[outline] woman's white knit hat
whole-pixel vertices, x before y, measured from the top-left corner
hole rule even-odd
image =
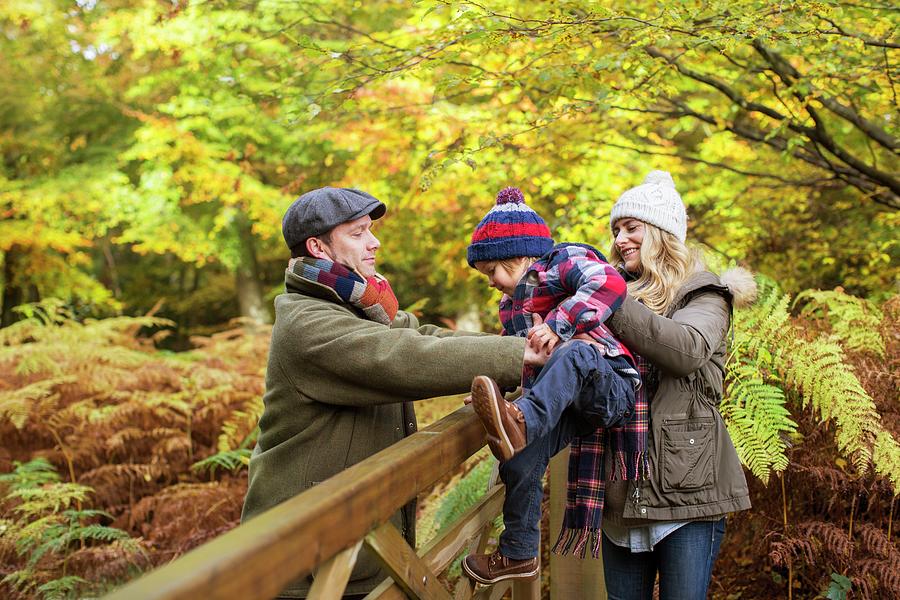
[[[610,222],[611,229],[617,221],[623,218],[634,218],[653,225],[674,235],[682,242],[686,240],[687,216],[683,202],[675,187],[674,181],[668,172],[656,170],[649,173],[642,184],[627,190],[619,197],[611,211]]]

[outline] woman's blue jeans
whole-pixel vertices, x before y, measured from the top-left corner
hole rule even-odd
[[[606,427],[620,424],[633,410],[635,398],[632,383],[618,375],[597,348],[587,342],[573,341],[560,346],[552,355],[537,377],[533,386],[516,404],[522,410],[526,423],[527,446],[508,461],[501,463],[499,472],[506,489],[503,511],[505,529],[500,535],[499,550],[504,557],[519,560],[534,558],[539,553],[541,505],[543,494],[542,478],[551,457],[567,446],[574,437],[586,435],[597,429],[599,419]]]
[[[605,581],[609,600],[651,600],[657,575],[659,575],[659,600],[705,600],[713,568],[725,529],[725,517],[717,521],[693,521],[674,531],[656,544],[653,551],[632,553],[629,549],[613,544],[604,534],[602,542],[602,553]]]

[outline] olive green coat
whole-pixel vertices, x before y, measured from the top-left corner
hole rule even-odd
[[[489,375],[505,386],[515,387],[520,381],[525,343],[522,338],[467,334],[419,324],[413,315],[400,311],[391,327],[364,319],[356,309],[340,300],[333,290],[286,273],[286,292],[275,299],[276,316],[271,340],[259,437],[249,465],[249,485],[241,520],[247,523],[255,516],[406,437],[416,430],[416,419],[411,401],[469,391],[474,375]],[[346,593],[367,593],[384,577],[372,557],[362,551]],[[391,519],[414,544],[414,502]],[[310,583],[306,577],[281,592],[286,597],[305,597]]]
[[[692,276],[682,288],[665,316],[658,315],[629,297],[607,323],[616,336],[660,371],[658,386],[650,402],[650,429],[648,443],[650,454],[651,478],[638,483],[611,482],[608,490],[605,518],[612,518],[630,525],[639,525],[641,520],[689,520],[707,518],[750,508],[749,492],[742,467],[717,406],[722,399],[727,337],[731,320],[733,292],[711,273],[701,272]]]

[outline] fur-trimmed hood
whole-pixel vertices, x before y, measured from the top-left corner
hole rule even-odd
[[[719,278],[722,284],[727,288],[733,299],[733,306],[736,308],[744,308],[753,304],[757,297],[757,285],[752,273],[744,268],[738,267],[726,270]]]
[[[757,291],[757,285],[751,273],[747,270],[740,267],[736,267],[727,270],[720,276],[705,270],[698,271],[690,276],[670,303],[665,316],[669,316],[693,296],[703,291],[717,291],[726,296],[734,308],[743,308],[755,303]]]

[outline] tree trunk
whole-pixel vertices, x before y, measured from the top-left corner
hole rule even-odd
[[[3,272],[3,282],[2,309],[0,309],[0,327],[6,327],[19,319],[12,309],[24,302],[24,290],[15,283],[16,270],[21,252],[19,246],[13,245],[4,253]]]
[[[235,284],[241,316],[262,323],[270,322],[269,313],[266,309],[263,299],[255,246],[255,240],[250,229],[250,223],[244,216],[238,218],[237,228],[242,250],[241,262],[235,270]]]

